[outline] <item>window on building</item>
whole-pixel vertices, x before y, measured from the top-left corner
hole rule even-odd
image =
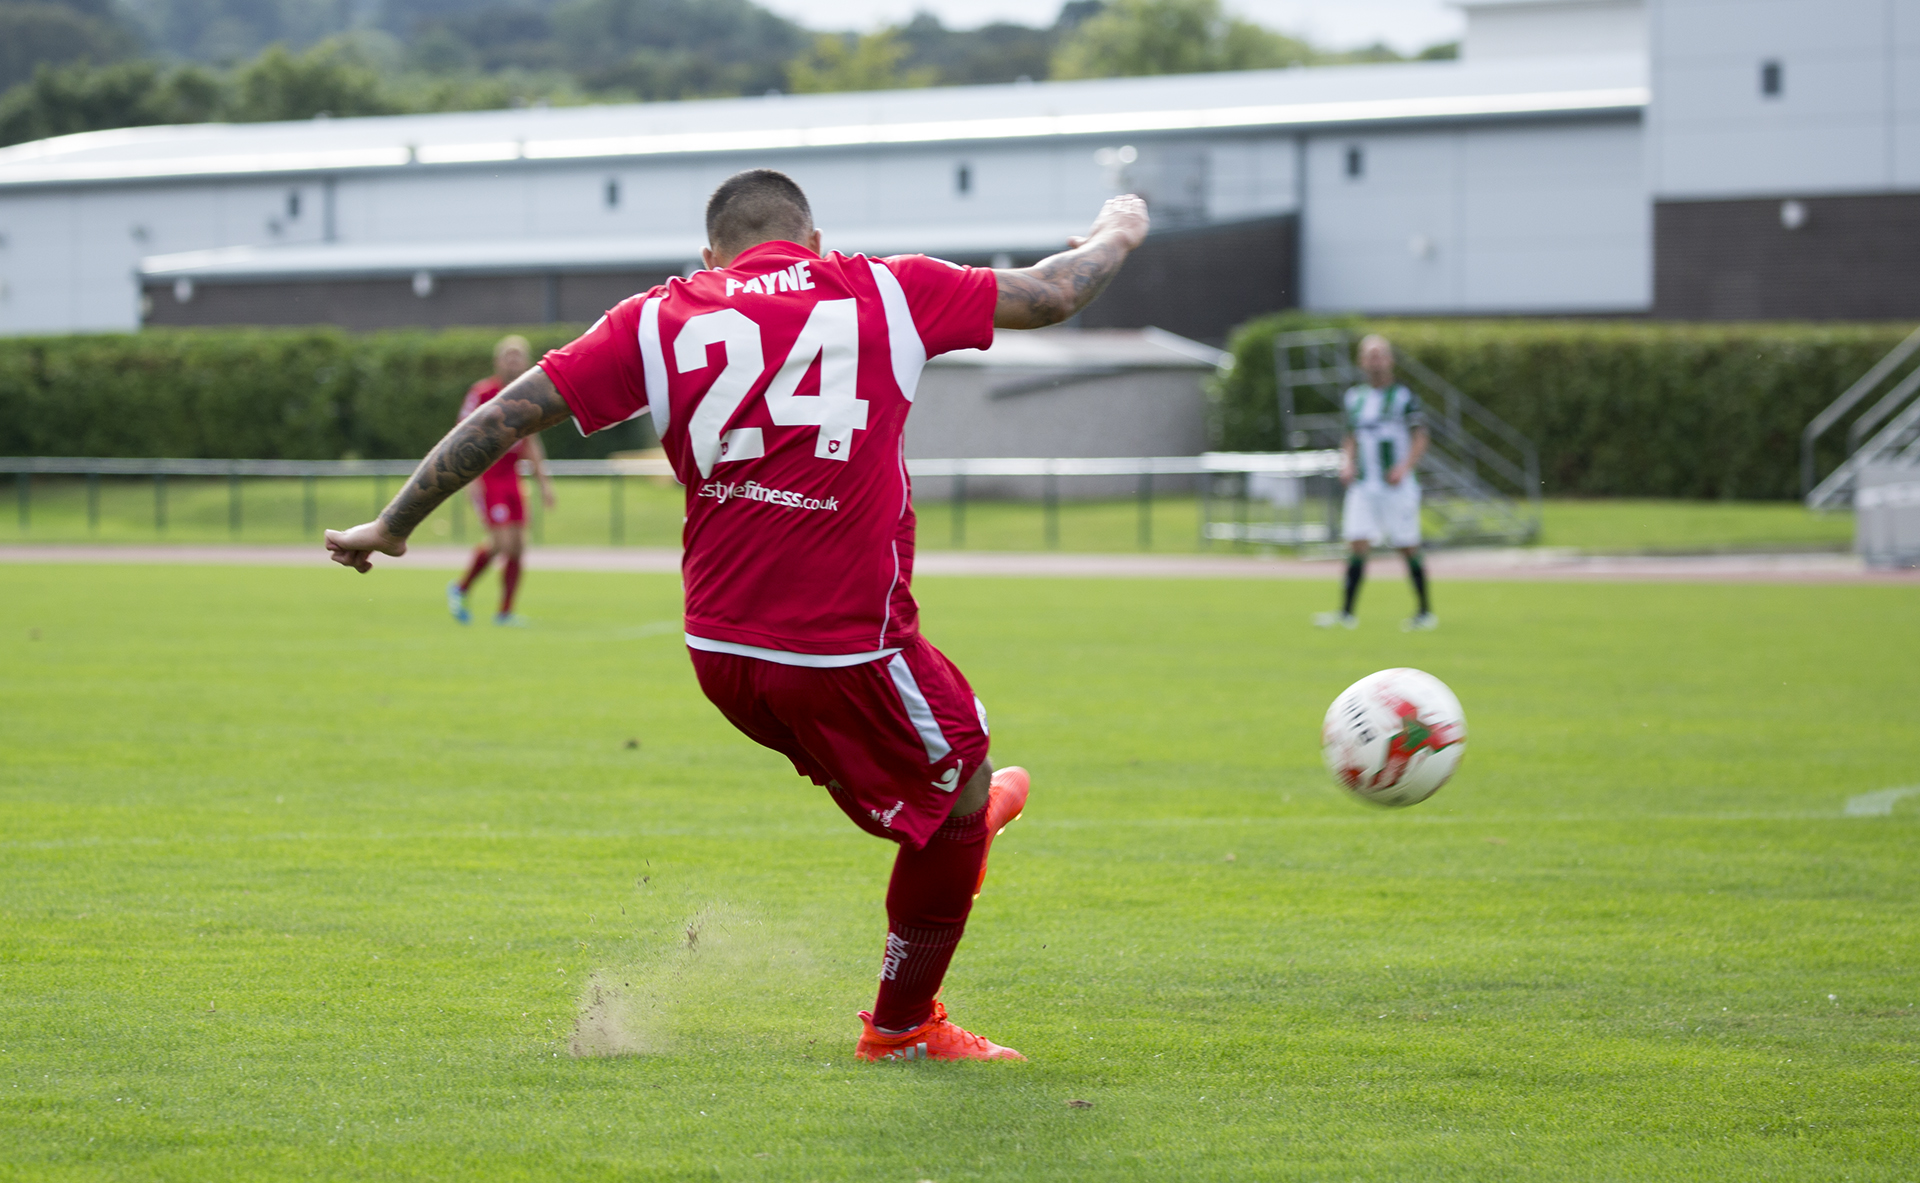
[[[286,206],[286,211],[288,219],[296,219],[300,216],[301,208],[301,193],[297,190],[287,193]]]
[[[618,208],[620,203],[620,185],[618,179],[610,179],[605,182],[604,197],[605,206],[609,209]]]
[[[1350,178],[1359,178],[1364,175],[1365,167],[1365,158],[1363,148],[1357,145],[1349,145],[1345,153],[1345,174]]]
[[[1760,89],[1762,96],[1770,98],[1780,97],[1783,93],[1784,84],[1782,63],[1777,60],[1767,60],[1760,65]]]
[[[957,193],[964,196],[970,193],[972,185],[972,175],[970,165],[964,163],[957,166],[955,172],[955,189]]]

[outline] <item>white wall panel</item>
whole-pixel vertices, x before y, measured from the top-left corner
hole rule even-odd
[[[1877,49],[1870,53],[1778,56],[1783,66],[1784,93],[1777,97],[1762,96],[1760,84],[1762,58],[1711,58],[1670,66],[1659,73],[1658,103],[1667,126],[1711,125],[1715,126],[1788,124],[1806,118],[1883,118],[1887,111],[1889,77],[1887,56]]]
[[[1656,199],[1736,198],[1801,193],[1881,192],[1920,185],[1920,1],[1912,0],[1653,0],[1653,99],[1648,118],[1648,167]],[[1762,63],[1775,60],[1782,66],[1782,94],[1765,97],[1760,88]]]
[[[0,297],[0,331],[10,334],[71,331],[73,258],[76,212],[73,204],[48,193],[10,198],[0,210],[0,234],[6,241],[0,248],[0,283],[5,283],[5,295]]]
[[[80,329],[131,329],[138,325],[138,287],[133,278],[141,257],[152,252],[133,233],[135,226],[145,223],[152,201],[150,192],[125,188],[97,190],[71,196],[75,240],[72,256],[71,298],[75,304],[70,314]],[[239,203],[231,192],[212,193],[210,204],[223,212]],[[265,238],[264,224],[257,233]]]
[[[464,239],[527,235],[532,228],[532,190],[547,170],[527,169],[492,175],[475,173],[392,173],[340,182],[341,194],[353,193],[356,218],[341,227],[340,240],[355,242],[453,241]]]
[[[141,258],[152,254],[244,244],[316,242],[324,231],[320,187],[312,184],[219,182],[205,185],[119,186],[77,191],[55,190],[12,196],[0,205],[0,231],[8,240],[0,255],[0,279],[7,287],[0,304],[0,333],[129,330],[139,326],[138,286],[133,277]],[[299,215],[288,214],[288,193],[300,192]]]
[[[1210,191],[1207,211],[1212,219],[1223,220],[1291,212],[1297,205],[1296,165],[1297,151],[1293,136],[1225,141],[1209,146]]]
[[[1920,189],[1920,4],[1902,6],[1914,10],[1910,16],[1903,14],[1900,36],[1892,52],[1892,125],[1889,132],[1892,182],[1896,188],[1907,190]]]
[[[763,161],[755,161],[788,173],[808,195],[817,223],[822,226],[837,225],[843,226],[867,224],[875,207],[880,204],[873,195],[876,180],[866,156],[850,153],[828,157],[821,154],[783,158],[770,156]]]
[[[1624,123],[1457,131],[1315,140],[1309,150],[1305,252],[1305,302],[1312,308],[1386,312],[1540,312],[1642,309],[1651,302],[1651,230],[1637,125]],[[1346,149],[1352,144],[1365,152],[1364,176],[1352,179],[1345,174]]]
[[[726,174],[722,169],[680,162],[664,162],[651,167],[626,166],[621,171],[623,190],[621,214],[625,233],[644,236],[661,235],[681,235],[700,236],[704,234],[704,205],[708,196]]]
[[[1882,42],[1888,30],[1890,7],[1912,0],[1652,0],[1655,66],[1705,57],[1760,57],[1852,51]]]
[[[1363,136],[1317,139],[1308,144],[1304,251],[1304,302],[1315,309],[1429,310],[1452,307],[1458,292],[1456,205],[1458,132],[1438,132],[1427,135]],[[1348,176],[1345,159],[1353,147],[1362,152],[1363,170],[1359,177]],[[1417,238],[1430,246],[1423,254],[1412,249]]]
[[[1020,175],[1030,169],[1031,196],[1037,205],[1050,202],[1050,161],[1041,153],[1029,153],[1023,170],[1005,153],[957,150],[937,153],[915,152],[874,173],[874,194],[862,204],[871,213],[860,221],[870,225],[905,224],[932,221],[975,221],[1004,216],[1009,208],[1017,208]],[[968,191],[959,191],[958,172],[967,169]],[[850,219],[836,219],[846,226]]]
[[[859,224],[876,226],[1006,222],[1043,218],[1062,203],[1060,180],[1063,153],[1056,147],[978,145],[898,154],[872,170],[872,192],[864,202]],[[968,170],[970,188],[963,194],[957,186],[957,172],[963,164]],[[842,224],[855,224],[854,217],[842,217]],[[1095,169],[1089,158],[1087,172]]]
[[[1483,313],[1587,311],[1617,312],[1646,310],[1652,303],[1651,251],[1644,243],[1628,245],[1611,236],[1569,236],[1547,241],[1473,240],[1463,265],[1458,311]]]
[[[1084,218],[1090,221],[1105,199],[1132,188],[1123,174],[1118,175],[1099,164],[1096,155],[1102,147],[1115,147],[1119,145],[1097,145],[1081,142],[1055,148],[1054,179],[1056,198],[1048,216],[1059,216],[1069,220]]]
[[[1791,129],[1761,128],[1713,128],[1668,132],[1657,146],[1656,168],[1667,181],[1658,198],[1723,198],[1825,194],[1884,190],[1892,185],[1888,162],[1888,135],[1884,127],[1862,127],[1840,120],[1808,122]]]
[[[1466,4],[1466,30],[1462,45],[1462,56],[1472,61],[1585,53],[1645,51],[1646,21],[1642,0],[1562,0],[1558,3]]]

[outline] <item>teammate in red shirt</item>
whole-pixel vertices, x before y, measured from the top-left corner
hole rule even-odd
[[[483,473],[479,482],[468,489],[489,539],[477,547],[464,577],[448,585],[448,607],[455,620],[464,625],[472,620],[466,598],[471,587],[496,556],[503,560],[501,598],[495,625],[519,624],[513,605],[522,569],[525,511],[518,466],[522,458],[531,461],[544,503],[550,510],[555,503],[552,483],[546,471],[544,448],[537,433],[517,442],[506,454]],[[462,421],[528,369],[532,349],[524,336],[510,335],[501,339],[494,348],[495,373],[471,385],[460,408]]]
[[[1064,321],[1096,297],[1147,231],[1145,204],[1130,195],[1107,202],[1086,238],[1029,269],[960,268],[923,256],[824,256],[804,193],[782,173],[753,169],[726,180],[708,201],[706,269],[629,299],[458,424],[375,522],[326,536],[334,561],[367,572],[373,553],[404,554],[407,536],[432,509],[533,433],[570,417],[587,433],[648,413],[688,494],[683,559],[686,640],[703,691],[745,735],[786,755],[866,831],[897,842],[879,994],[854,1051],[862,1059],[1023,1059],[951,1023],[935,997],[982,882],[991,838],[1025,808],[1029,777],[1019,768],[991,769],[985,711],[959,670],[921,636],[911,583],[915,524],[901,434],[925,360],[946,350],[989,347],[994,327],[1033,328]]]

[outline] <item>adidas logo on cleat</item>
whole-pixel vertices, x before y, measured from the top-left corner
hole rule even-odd
[[[891,1036],[874,1027],[871,1012],[860,1012],[864,1032],[856,1044],[854,1055],[857,1060],[885,1062],[976,1060],[1025,1060],[1024,1056],[1012,1049],[1000,1046],[951,1022],[942,1003],[937,998],[927,1021],[910,1031]]]

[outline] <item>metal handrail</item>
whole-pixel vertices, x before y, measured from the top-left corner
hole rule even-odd
[[[1046,545],[1059,546],[1059,479],[1064,477],[1136,476],[1140,548],[1151,549],[1155,477],[1266,474],[1295,478],[1330,477],[1340,469],[1341,453],[1330,449],[1309,452],[1265,453],[1205,453],[1197,456],[920,458],[905,461],[909,473],[916,478],[950,478],[953,543],[960,546],[964,538],[968,477],[1042,477]],[[167,529],[167,482],[170,477],[226,478],[229,530],[238,538],[244,521],[243,477],[300,478],[304,485],[303,520],[306,530],[318,529],[317,481],[325,477],[407,477],[417,469],[417,460],[296,460],[62,457],[0,457],[0,473],[14,475],[21,533],[28,530],[35,476],[85,476],[89,530],[99,528],[102,477],[152,477],[156,533]],[[546,467],[553,477],[608,477],[610,546],[625,544],[624,477],[673,478],[673,466],[662,456],[578,460],[549,460]],[[453,537],[461,539],[463,498],[452,499]],[[531,521],[536,543],[542,539],[542,518],[536,501]],[[1323,541],[1328,531],[1320,527],[1320,537],[1296,536],[1292,541]]]
[[[1290,476],[1325,475],[1339,471],[1340,453],[1332,449],[1306,452],[1262,453],[1211,452],[1196,456],[908,458],[908,474],[917,477],[1004,476],[1183,475],[1262,473]],[[36,475],[118,476],[299,477],[408,476],[418,468],[417,460],[298,460],[58,457],[0,457],[0,473]],[[673,465],[662,457],[546,461],[548,474],[561,477],[674,477]],[[523,460],[523,472],[531,469]]]
[[[419,461],[403,460],[287,460],[85,457],[0,457],[0,473],[40,475],[218,476],[404,476],[412,473]]]
[[[1264,453],[1211,452],[1192,457],[1054,458],[908,458],[908,473],[914,477],[1118,475],[1190,475],[1256,473],[1290,476],[1330,475],[1338,472],[1342,456],[1337,449],[1302,452]]]
[[[1818,439],[1920,349],[1920,328],[1917,328],[1826,408],[1813,418],[1803,430],[1801,445],[1802,496],[1811,504],[1816,486],[1814,449]]]
[[[1536,456],[1536,450],[1531,440],[1483,406],[1410,355],[1395,349],[1396,363],[1402,368],[1411,372],[1424,383],[1441,391],[1450,402],[1449,413],[1458,422],[1457,408],[1466,410],[1476,423],[1493,432],[1525,456]]]
[[[1538,533],[1542,497],[1538,450],[1530,439],[1408,353],[1394,349],[1395,360],[1408,382],[1427,402],[1431,445],[1420,468],[1437,478],[1436,494],[1444,489],[1456,499],[1486,503],[1481,514],[1452,514],[1459,522],[1492,520],[1513,524],[1509,535],[1531,538]],[[1283,434],[1288,441],[1317,432],[1326,433],[1345,426],[1341,415],[1298,414],[1294,392],[1301,388],[1323,389],[1361,380],[1350,356],[1351,334],[1339,328],[1280,333],[1274,347],[1276,391]],[[1526,512],[1512,504],[1515,496],[1525,499]],[[1294,365],[1294,354],[1299,352],[1302,365]],[[1503,484],[1514,492],[1503,492],[1496,484]]]
[[[1805,505],[1815,510],[1831,508],[1856,482],[1860,470],[1868,464],[1891,460],[1895,462],[1920,462],[1920,457],[1915,454],[1920,448],[1920,401],[1914,401],[1898,414],[1871,440],[1855,451],[1806,496]]]
[[[1888,417],[1897,411],[1920,387],[1920,367],[1911,372],[1884,397],[1852,423],[1848,428],[1847,445],[1850,453],[1858,449],[1862,440]]]

